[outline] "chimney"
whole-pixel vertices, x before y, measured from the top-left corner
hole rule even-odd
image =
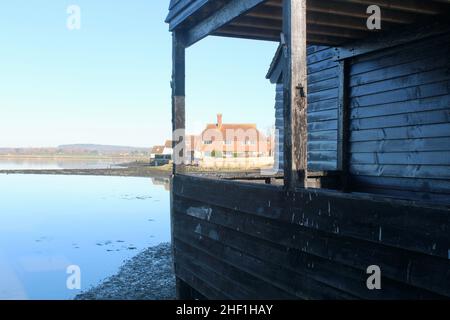
[[[222,127],[222,114],[220,113],[218,114],[217,115],[217,126],[218,128]]]

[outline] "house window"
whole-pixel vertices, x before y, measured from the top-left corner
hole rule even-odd
[[[254,141],[247,139],[246,139],[244,143],[244,145],[255,145],[255,141]]]
[[[212,144],[212,140],[206,140],[202,142],[206,145],[211,145]]]

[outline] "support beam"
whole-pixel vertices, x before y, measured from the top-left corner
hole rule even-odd
[[[186,48],[207,36],[214,33],[215,31],[254,8],[266,0],[230,0],[225,6],[208,17],[187,31],[186,40]]]
[[[342,191],[349,191],[350,182],[349,167],[349,144],[350,132],[349,128],[350,124],[349,114],[348,89],[349,81],[348,74],[349,60],[341,60],[339,63],[339,85],[338,108],[338,135],[337,158],[337,168],[340,172],[340,183]]]
[[[306,16],[306,0],[283,0],[283,19],[284,55],[285,65],[283,74],[284,96],[284,122],[285,126],[284,143],[284,183],[286,189],[293,190],[298,187],[307,188],[307,52],[306,29],[307,25]]]
[[[172,136],[173,158],[173,174],[179,173],[184,171],[185,141],[185,48],[182,35],[178,32],[174,32],[172,35],[172,80],[171,84],[172,90]]]

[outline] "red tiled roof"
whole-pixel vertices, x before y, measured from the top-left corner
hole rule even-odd
[[[166,148],[172,148],[172,141],[170,140],[166,140],[164,146]]]
[[[162,154],[164,149],[164,146],[153,146],[151,150],[151,153],[154,154]]]

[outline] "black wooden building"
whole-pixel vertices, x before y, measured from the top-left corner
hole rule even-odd
[[[265,183],[247,182],[241,177],[219,179],[185,173],[183,163],[174,166],[171,197],[174,262],[179,297],[194,297],[238,299],[288,298],[297,299],[411,299],[450,298],[450,0],[328,0],[171,0],[168,21],[173,37],[173,57],[172,106],[174,130],[185,129],[185,49],[209,35],[280,42],[267,76],[276,86],[276,124],[281,130],[283,179],[277,183],[265,176],[260,177]],[[382,289],[371,290],[367,288],[368,267],[374,265],[381,269]],[[367,22],[372,4],[381,10],[381,30],[369,30]],[[174,136],[174,145],[184,144],[183,136]],[[184,157],[182,152],[174,157]]]

